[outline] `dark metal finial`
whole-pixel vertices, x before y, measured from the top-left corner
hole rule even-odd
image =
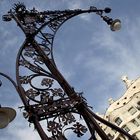
[[[104,9],[105,14],[106,13],[110,13],[111,12],[111,8],[107,7]]]
[[[13,9],[16,13],[21,13],[21,12],[26,10],[26,5],[25,7],[24,3],[19,2],[16,4],[14,4]]]

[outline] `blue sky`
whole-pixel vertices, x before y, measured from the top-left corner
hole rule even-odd
[[[54,43],[54,56],[59,69],[76,91],[84,92],[84,96],[87,100],[89,105],[93,107],[94,112],[104,113],[108,105],[108,100],[111,96],[115,100],[121,96],[126,90],[125,86],[121,80],[121,75],[127,75],[131,79],[137,79],[140,75],[140,38],[140,1],[138,0],[74,0],[24,0],[19,2],[24,2],[28,9],[35,7],[39,10],[56,10],[81,8],[86,9],[91,5],[100,8],[110,7],[113,11],[108,16],[121,19],[122,25],[122,29],[117,32],[112,32],[108,26],[97,16],[93,14],[86,14],[75,17],[64,24],[57,33]],[[17,111],[17,117],[8,127],[0,131],[0,140],[21,140],[25,139],[38,140],[40,139],[36,132],[33,131],[33,127],[29,128],[28,123],[22,116],[22,112],[17,108],[22,105],[21,101],[13,86],[8,81],[1,77],[0,78],[3,82],[3,85],[0,90],[0,103],[3,106],[9,106],[14,107]],[[25,38],[23,34],[14,21],[7,23],[0,18],[0,72],[3,72],[15,79],[15,62],[17,53]],[[0,17],[7,12],[17,0],[0,0]],[[87,140],[86,136],[81,140]]]

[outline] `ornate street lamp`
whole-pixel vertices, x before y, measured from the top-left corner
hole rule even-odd
[[[25,34],[26,38],[23,44],[18,53],[16,63],[16,83],[11,78],[4,74],[0,73],[3,76],[7,78],[12,82],[16,89],[24,105],[24,116],[29,122],[34,124],[35,128],[38,132],[42,140],[67,140],[66,131],[72,131],[79,137],[83,136],[87,130],[90,132],[91,136],[86,139],[92,140],[96,140],[95,132],[104,140],[109,140],[108,136],[105,133],[100,127],[96,121],[99,121],[125,135],[131,140],[135,140],[128,133],[116,126],[105,120],[101,118],[91,111],[85,99],[81,93],[77,93],[70,85],[62,75],[59,71],[55,63],[53,56],[53,43],[55,35],[60,26],[66,21],[71,18],[80,14],[87,13],[95,13],[101,17],[110,27],[113,32],[121,28],[121,23],[119,19],[113,20],[113,19],[103,15],[104,13],[108,13],[112,10],[110,8],[106,8],[103,10],[92,6],[87,10],[75,9],[77,10],[51,11],[47,11],[39,12],[34,8],[28,11],[23,3],[14,4],[14,8],[9,11],[7,15],[3,15],[3,20],[8,21],[15,20],[17,24]],[[47,124],[47,128],[48,132],[46,134],[39,122],[46,120]],[[87,127],[82,124],[76,119],[75,114],[78,114],[80,118],[84,120],[87,125]]]

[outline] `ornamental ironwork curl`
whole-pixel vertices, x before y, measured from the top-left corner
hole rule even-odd
[[[69,130],[67,125],[72,124],[75,126],[74,124],[76,120],[74,113],[78,114],[78,111],[76,106],[81,102],[81,94],[77,94],[77,99],[70,99],[67,95],[65,91],[63,89],[59,84],[56,78],[46,66],[43,59],[35,49],[32,43],[25,42],[22,48],[19,52],[17,60],[17,71],[19,74],[17,78],[17,79],[24,90],[25,95],[28,102],[28,106],[31,108],[27,111],[27,115],[24,111],[24,115],[27,120],[31,123],[33,122],[33,116],[32,112],[38,116],[38,120],[40,121],[46,119],[47,121],[47,127],[48,132],[51,132],[52,136],[49,138],[56,140],[62,138],[66,139],[65,135],[64,137],[64,132],[70,130],[70,129],[75,130],[74,132],[79,136],[83,136],[81,135],[85,133],[81,133],[80,129],[79,131],[73,128],[74,127],[69,127]],[[22,72],[23,69],[25,69],[26,73],[26,76],[24,72],[23,71],[23,75]],[[42,50],[46,50],[41,46],[39,45]],[[47,56],[51,54],[50,53],[45,53]],[[48,52],[49,48],[47,51]]]

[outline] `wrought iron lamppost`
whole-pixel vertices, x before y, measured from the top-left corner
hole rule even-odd
[[[16,89],[24,105],[24,116],[29,122],[34,124],[35,128],[38,132],[42,140],[66,140],[65,132],[72,130],[80,138],[88,129],[91,135],[89,140],[96,140],[95,132],[104,140],[109,140],[108,136],[105,133],[100,127],[96,121],[97,120],[127,136],[130,140],[134,140],[132,136],[127,133],[123,130],[98,116],[90,110],[85,99],[81,94],[76,92],[69,84],[59,71],[55,63],[53,56],[53,43],[55,35],[60,26],[66,21],[71,18],[80,14],[87,13],[95,13],[101,17],[110,27],[112,31],[120,30],[121,24],[119,19],[113,20],[113,19],[103,15],[104,13],[108,13],[112,10],[110,8],[106,8],[103,10],[92,6],[87,10],[75,9],[77,10],[51,11],[47,11],[39,12],[34,8],[28,11],[23,3],[14,4],[14,8],[9,11],[7,15],[3,15],[3,20],[8,21],[15,20],[17,24],[21,29],[24,33],[26,38],[23,44],[18,53],[16,63],[16,83],[8,76],[3,73],[0,74],[8,79],[12,82]],[[79,114],[87,124],[87,128],[76,120],[75,114]],[[40,123],[42,120],[46,120],[48,133],[45,133]],[[50,133],[49,136],[46,134]],[[27,72],[22,72],[25,70]],[[36,81],[38,81],[36,85]]]

